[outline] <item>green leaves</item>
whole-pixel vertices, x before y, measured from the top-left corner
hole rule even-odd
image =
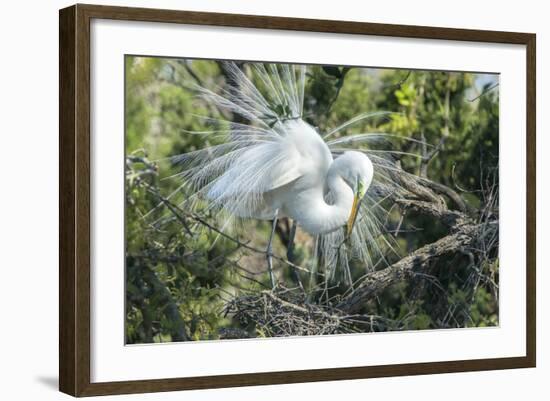
[[[399,104],[402,106],[411,106],[417,98],[417,92],[416,88],[412,85],[405,82],[400,88],[395,91],[395,95]]]

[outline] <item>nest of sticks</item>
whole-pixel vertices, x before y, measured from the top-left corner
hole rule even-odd
[[[226,306],[225,311],[226,315],[230,315],[237,320],[242,327],[247,327],[249,331],[255,331],[254,337],[271,337],[317,335],[340,334],[381,330],[379,317],[360,315],[350,315],[332,307],[318,304],[304,302],[304,295],[299,291],[279,287],[271,290],[267,290],[252,294],[239,296],[231,300]]]

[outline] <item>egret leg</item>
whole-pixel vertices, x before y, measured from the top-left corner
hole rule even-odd
[[[275,288],[276,283],[274,273],[273,274],[272,257],[273,254],[272,249],[272,243],[276,228],[276,226],[278,218],[278,208],[275,212],[275,215],[273,221],[271,233],[268,244],[266,252],[266,257],[267,261],[268,271],[270,278],[272,288]]]
[[[289,241],[287,247],[287,258],[290,262],[294,263],[294,242],[297,226],[296,221],[293,221],[290,232],[289,237]],[[299,273],[296,268],[292,267],[291,271],[294,279],[300,287],[301,291],[305,294],[305,291],[302,282],[300,278]]]

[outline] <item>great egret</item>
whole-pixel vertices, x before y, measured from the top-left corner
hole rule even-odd
[[[323,135],[303,119],[304,94],[306,67],[297,65],[248,63],[251,78],[234,62],[224,62],[223,67],[227,77],[227,89],[212,90],[198,86],[193,87],[204,101],[233,116],[232,120],[204,118],[221,128],[201,133],[217,139],[223,143],[172,157],[181,170],[176,174],[194,195],[186,201],[190,208],[195,200],[206,200],[211,208],[221,210],[231,218],[274,220],[266,254],[271,283],[275,285],[271,259],[272,245],[277,219],[287,217],[293,220],[293,234],[297,225],[316,238],[316,252],[320,252],[328,272],[332,275],[339,264],[347,274],[347,279],[351,280],[348,262],[351,255],[364,261],[366,266],[373,268],[373,254],[383,258],[383,253],[379,245],[382,229],[377,213],[380,198],[401,188],[390,177],[395,166],[386,153],[374,153],[367,150],[349,150],[347,146],[381,139],[383,134],[363,134],[331,139],[334,134],[363,119],[388,113],[363,113]]]

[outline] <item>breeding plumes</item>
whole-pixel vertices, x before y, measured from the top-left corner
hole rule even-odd
[[[275,286],[271,263],[271,245],[277,219],[287,217],[297,225],[315,238],[315,254],[330,278],[338,272],[347,281],[351,281],[349,262],[351,258],[359,258],[368,269],[372,269],[393,246],[385,232],[380,216],[384,211],[380,202],[386,197],[403,190],[395,178],[395,165],[391,151],[369,150],[369,144],[388,139],[386,134],[368,133],[337,137],[336,135],[359,121],[387,114],[383,112],[361,114],[324,134],[306,122],[303,115],[306,67],[298,65],[246,63],[246,71],[234,63],[228,62],[222,65],[227,78],[226,89],[210,89],[198,86],[193,87],[204,101],[222,111],[226,117],[221,119],[203,118],[217,128],[200,134],[219,144],[172,157],[172,161],[178,170],[172,177],[181,180],[181,188],[188,195],[184,203],[186,208],[195,208],[199,204],[224,215],[225,227],[237,219],[274,220],[267,253],[268,270]]]

